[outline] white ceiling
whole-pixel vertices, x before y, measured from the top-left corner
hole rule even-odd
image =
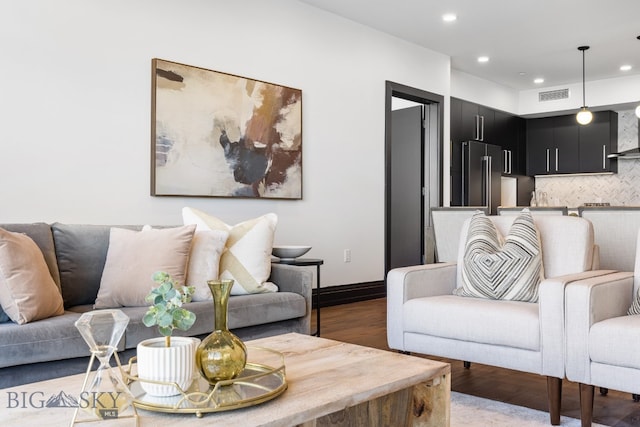
[[[519,90],[523,90],[582,82],[582,55],[577,46],[587,45],[591,47],[585,55],[587,81],[627,76],[640,74],[640,4],[639,0],[358,0],[299,0],[302,2],[450,56],[452,68]],[[442,21],[442,15],[450,12],[457,13],[457,21],[448,24]],[[479,55],[490,56],[490,62],[482,64],[476,62]],[[623,72],[618,69],[623,64],[633,65],[632,71]],[[545,78],[544,84],[537,85],[532,82],[535,77]]]

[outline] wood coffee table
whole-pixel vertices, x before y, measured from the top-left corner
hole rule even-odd
[[[201,418],[188,414],[161,413],[138,409],[139,426],[171,425],[176,426],[368,426],[450,426],[450,365],[446,363],[294,333],[248,341],[247,345],[266,347],[284,353],[288,389],[280,396],[270,401],[251,407],[206,414]],[[80,392],[84,375],[81,374],[0,390],[0,426],[36,426],[40,427],[69,425],[75,409],[38,407],[39,403],[62,391],[72,395]],[[120,419],[116,425],[134,425],[133,420]],[[99,422],[84,425],[103,425]]]

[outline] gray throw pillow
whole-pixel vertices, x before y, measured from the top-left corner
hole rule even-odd
[[[5,323],[10,321],[11,320],[4,311],[3,312],[1,305],[0,307],[0,323]]]

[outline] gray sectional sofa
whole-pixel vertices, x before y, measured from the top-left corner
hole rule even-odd
[[[20,325],[12,322],[0,323],[0,388],[8,387],[85,371],[90,355],[88,348],[74,324],[81,314],[92,310],[97,295],[109,245],[110,225],[81,225],[32,223],[28,224],[0,224],[5,230],[24,233],[33,239],[41,250],[53,279],[59,287],[63,296],[65,312],[61,315]],[[280,292],[232,296],[228,308],[228,324],[230,329],[244,340],[290,332],[310,333],[312,272],[288,265],[273,264],[270,281],[278,285]],[[122,311],[131,319],[119,345],[118,352],[123,363],[135,354],[135,347],[141,340],[158,336],[157,329],[145,327],[141,320],[148,307],[123,307]],[[212,331],[214,322],[213,303],[209,301],[188,303],[185,307],[197,314],[196,324],[187,332],[177,331],[174,335],[205,336]],[[143,226],[116,226],[139,230]]]

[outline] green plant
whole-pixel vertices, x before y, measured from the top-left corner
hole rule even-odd
[[[167,272],[155,272],[152,278],[158,286],[152,289],[145,299],[152,304],[142,319],[145,326],[149,327],[157,325],[161,335],[165,336],[166,347],[170,347],[170,340],[174,329],[187,330],[193,325],[196,319],[195,314],[188,310],[182,308],[182,304],[190,302],[195,289],[193,286],[178,286]]]

